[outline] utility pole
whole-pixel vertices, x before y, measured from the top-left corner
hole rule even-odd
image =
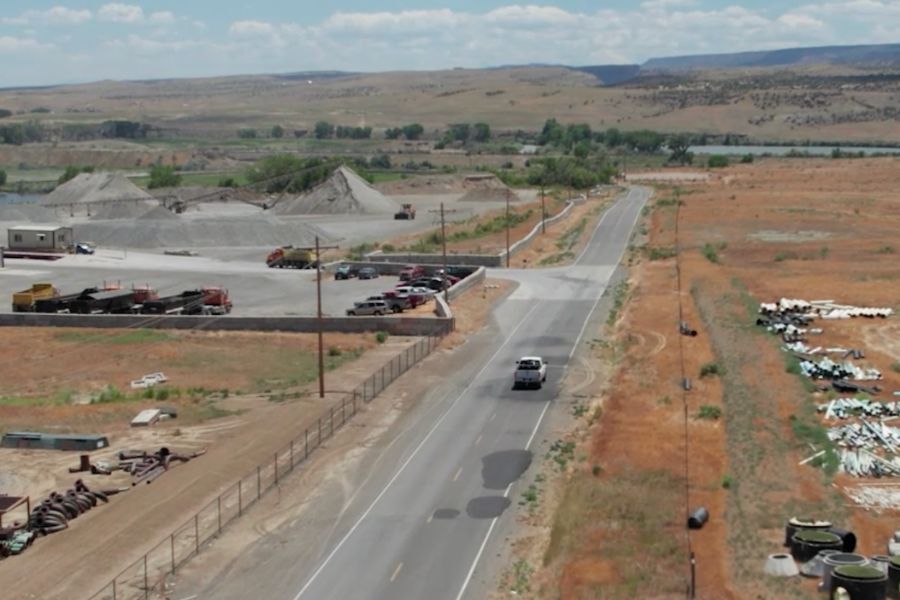
[[[458,212],[454,209],[450,210],[445,210],[443,201],[440,206],[440,210],[432,210],[428,212],[439,213],[440,217],[442,246],[444,275],[442,279],[442,285],[445,296],[445,301],[449,304],[449,289],[447,277],[447,258],[446,239],[445,228],[446,224],[445,219],[445,214],[448,213]]]
[[[315,240],[315,266],[317,273],[317,323],[318,345],[318,358],[319,394],[320,398],[325,398],[324,361],[323,336],[323,322],[322,307],[321,284],[322,275],[321,260],[321,251],[327,249],[337,249],[339,246],[321,246],[318,235]]]
[[[509,269],[510,267],[510,200],[509,193],[510,191],[508,187],[506,187],[506,268]]]
[[[546,218],[545,201],[545,195],[544,186],[542,182],[541,191],[541,203],[542,211],[541,215],[542,215],[541,221],[542,231],[542,235],[545,234],[545,222]]]

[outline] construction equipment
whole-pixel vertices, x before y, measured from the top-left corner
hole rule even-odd
[[[296,248],[292,246],[285,246],[277,249],[272,253],[268,255],[266,262],[269,268],[296,268],[301,269],[316,268],[319,266],[315,255],[314,248]]]
[[[51,284],[47,283],[38,283],[33,285],[30,289],[14,293],[13,296],[12,306],[13,312],[35,312],[35,304],[37,300],[55,297],[60,295],[59,291]]]
[[[228,291],[219,286],[207,286],[200,289],[204,296],[204,314],[220,315],[229,314],[232,310],[233,305]]]
[[[145,301],[140,310],[141,314],[161,315],[184,314],[202,314],[204,309],[205,301],[204,291],[196,290],[182,292],[182,293],[170,296],[157,298]]]
[[[394,220],[411,220],[416,218],[416,214],[415,208],[410,204],[403,204],[401,210],[394,214]]]

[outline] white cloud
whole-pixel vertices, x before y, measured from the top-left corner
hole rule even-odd
[[[379,71],[401,69],[440,69],[458,66],[473,67],[535,62],[577,65],[642,62],[653,57],[700,53],[731,52],[811,45],[868,43],[900,40],[900,0],[806,0],[804,6],[761,9],[751,2],[712,7],[712,0],[645,0],[622,10],[569,11],[554,5],[512,4],[475,13],[450,9],[356,12],[337,12],[319,23],[286,23],[239,19],[224,32],[188,17],[164,11],[149,13],[136,4],[107,3],[92,15],[95,19],[148,26],[139,37],[110,31],[105,34],[126,36],[116,41],[78,48],[77,36],[66,48],[92,57],[78,73],[88,79],[219,75],[236,73],[336,69],[356,71]],[[51,61],[20,69],[26,78],[68,79],[70,70]],[[2,20],[9,24],[43,17],[75,21],[72,10],[63,8],[27,13]],[[23,45],[33,38],[20,33]],[[165,54],[170,60],[151,59]]]
[[[2,36],[0,39],[0,54],[8,54],[31,53],[48,50],[54,47],[50,44],[42,44],[31,38],[19,38],[8,36]]]
[[[130,5],[119,3],[104,4],[98,11],[97,16],[99,21],[126,23],[144,23],[145,17],[143,10],[140,6]]]
[[[173,23],[175,20],[173,13],[168,11],[163,11],[157,12],[151,14],[148,21],[155,24],[166,24]]]
[[[61,6],[57,6],[46,10],[31,10],[27,11],[18,17],[6,17],[0,20],[3,24],[14,25],[41,24],[75,24],[89,21],[93,16],[89,10],[79,10],[71,9]]]

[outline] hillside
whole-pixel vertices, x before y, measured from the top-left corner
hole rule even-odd
[[[721,54],[679,56],[649,59],[641,67],[642,72],[678,69],[720,69],[794,66],[820,64],[845,65],[859,64],[882,65],[900,65],[900,44],[884,44],[878,45],[831,46],[793,48],[776,50]]]

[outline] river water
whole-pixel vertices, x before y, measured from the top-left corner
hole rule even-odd
[[[4,193],[0,193],[0,203],[36,202],[45,196],[38,194],[26,194]]]
[[[708,145],[706,146],[693,146],[689,149],[696,154],[714,154],[737,155],[751,154],[755,155],[768,154],[775,156],[784,156],[793,150],[799,152],[819,156],[829,156],[835,146],[722,146]],[[863,152],[868,155],[875,153],[900,154],[900,148],[862,147],[840,147],[844,152]]]

